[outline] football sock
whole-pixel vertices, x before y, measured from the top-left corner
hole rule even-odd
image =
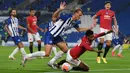
[[[103,57],[104,58],[105,58],[110,48],[111,47],[106,45],[105,50]]]
[[[56,47],[52,47],[52,50],[56,56],[57,52]]]
[[[120,46],[118,54],[121,54],[122,52],[123,47],[121,46]]]
[[[112,51],[113,52],[121,46],[120,44],[118,45],[116,45]]]
[[[64,52],[60,51],[50,60],[50,63],[53,64],[53,63],[64,55]]]
[[[102,50],[103,44],[104,43],[99,43],[98,46],[98,50]],[[99,52],[97,56],[100,57],[100,53]]]
[[[14,56],[19,50],[18,46],[15,50],[14,48],[14,50],[10,55],[10,56]]]
[[[23,56],[27,55],[26,54],[26,50],[25,52],[24,48],[20,48],[20,50]]]
[[[38,51],[41,51],[41,44],[38,44]]]
[[[30,45],[29,47],[30,53],[33,53],[33,45]]]
[[[59,62],[56,64],[59,66],[66,62],[66,60],[64,59]]]
[[[29,54],[27,54],[28,59],[29,58],[38,57],[44,57],[45,56],[45,52],[43,51],[39,51]]]

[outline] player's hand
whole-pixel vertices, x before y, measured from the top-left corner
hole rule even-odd
[[[62,10],[66,8],[66,3],[65,2],[61,2],[60,5],[60,10]]]
[[[46,32],[41,28],[38,29],[42,32]]]
[[[25,28],[22,30],[27,31],[27,29]]]
[[[97,24],[92,24],[89,28],[89,29],[93,29],[96,25]]]
[[[114,31],[112,30],[108,30],[110,31],[106,32],[106,34],[112,33]]]

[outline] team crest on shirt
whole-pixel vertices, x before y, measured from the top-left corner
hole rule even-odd
[[[105,13],[108,15],[108,12]]]

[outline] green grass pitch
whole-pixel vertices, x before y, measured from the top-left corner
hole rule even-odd
[[[12,60],[8,59],[8,55],[13,51],[16,46],[14,47],[7,46],[9,47],[5,46],[6,47],[0,46],[0,73],[64,73],[60,70],[54,70],[50,68],[47,64],[47,63],[52,57],[40,59],[40,58],[32,60],[27,61],[26,67],[23,68],[20,64],[21,62],[21,55],[20,51],[19,53],[15,55],[16,60]],[[102,62],[101,64],[97,64],[96,61],[96,53],[92,52],[88,52],[88,51],[83,54],[80,58],[80,60],[81,60],[90,66],[90,71],[87,73],[129,73],[130,71],[130,51],[128,48],[127,50],[123,50],[123,52],[124,58],[114,57],[111,56],[111,49],[109,52],[107,56],[107,60],[108,62],[109,63],[105,64]],[[82,72],[70,71],[70,73],[85,73],[83,72]],[[28,47],[25,47],[25,48],[27,52],[28,54],[29,52],[29,51]],[[35,51],[38,49],[34,48],[34,52]],[[64,55],[64,57],[62,59],[66,57]]]

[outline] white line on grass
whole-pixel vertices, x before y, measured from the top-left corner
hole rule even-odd
[[[120,71],[125,70],[129,71],[130,69],[130,68],[126,68],[128,69],[106,69],[94,70],[89,70],[92,72],[98,72],[111,71]],[[63,73],[63,71],[57,71],[55,72],[43,72],[46,73]],[[80,71],[70,71],[73,72],[82,72]]]

